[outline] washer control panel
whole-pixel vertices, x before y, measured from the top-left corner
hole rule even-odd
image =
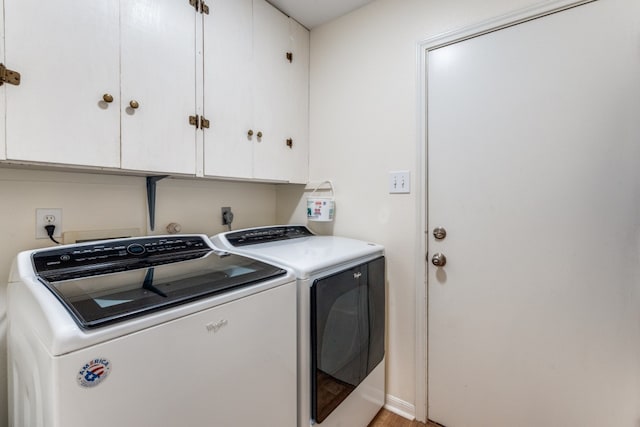
[[[72,245],[61,248],[49,249],[35,252],[32,256],[34,268],[37,274],[49,280],[62,280],[145,267],[196,258],[212,251],[206,240],[206,236],[194,235],[187,235],[175,236],[150,237],[127,239],[117,239],[91,243]]]

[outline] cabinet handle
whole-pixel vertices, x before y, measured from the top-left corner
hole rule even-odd
[[[105,93],[102,98],[104,102],[109,103],[113,102],[114,99],[112,95],[107,93]]]
[[[131,108],[135,109],[139,108],[139,103],[137,101],[133,100],[131,100],[129,104]]]
[[[263,134],[261,131],[258,131],[257,133],[257,137],[260,138],[262,138]]]
[[[247,133],[248,137],[252,137],[254,133],[253,130],[250,129]]]

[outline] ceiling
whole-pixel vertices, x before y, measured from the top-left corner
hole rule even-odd
[[[296,20],[309,29],[334,19],[373,1],[374,0],[267,0],[283,12]]]

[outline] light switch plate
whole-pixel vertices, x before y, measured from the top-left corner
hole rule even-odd
[[[389,174],[389,193],[394,194],[406,194],[410,193],[411,185],[410,171],[390,171]]]

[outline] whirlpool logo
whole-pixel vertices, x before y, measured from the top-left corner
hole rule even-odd
[[[208,332],[212,332],[215,333],[228,324],[228,322],[226,319],[222,319],[216,322],[212,322],[208,323],[205,325]]]

